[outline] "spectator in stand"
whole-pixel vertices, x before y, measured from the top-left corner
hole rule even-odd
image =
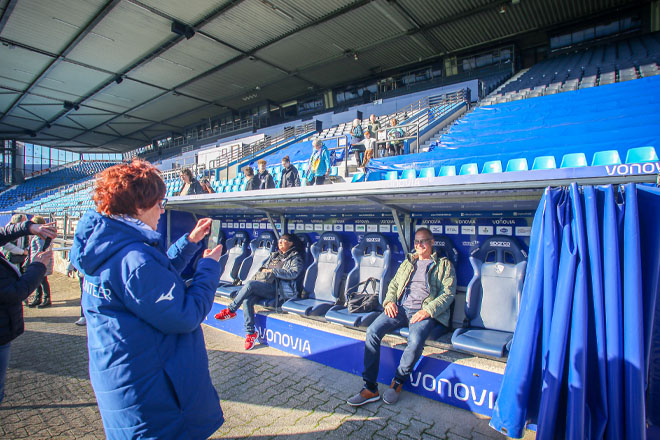
[[[208,178],[205,177],[201,179],[200,184],[204,193],[208,193],[210,194],[215,193],[215,191],[212,187]]]
[[[314,150],[308,162],[308,170],[307,179],[310,185],[323,185],[325,180],[329,175],[331,166],[329,153],[327,148],[320,139],[315,139],[312,143]]]
[[[375,138],[373,138],[370,131],[365,131],[365,138],[363,142],[365,148],[365,156],[363,164],[361,166],[365,169],[370,159],[373,157],[375,148],[376,142]]]
[[[28,257],[29,253],[29,243],[26,236],[21,236],[10,242],[5,243],[2,247],[3,253],[7,260],[18,267],[20,272],[23,273],[24,269],[24,263]],[[11,218],[9,223],[5,226],[12,224],[18,224],[27,221],[27,216],[23,214],[14,214]]]
[[[402,155],[404,151],[404,144],[403,140],[398,140],[387,143],[388,151],[388,155],[391,156]],[[387,135],[388,139],[399,139],[405,136],[404,130],[397,126],[397,122],[396,118],[392,118],[390,122],[393,128],[388,130]]]
[[[371,135],[371,136],[375,141],[377,138],[377,134],[378,132],[381,128],[380,122],[378,122],[375,115],[371,113],[369,120],[368,126],[368,130],[367,130]]]
[[[289,156],[282,157],[282,172],[280,184],[280,188],[296,187],[300,187],[300,179],[298,171],[296,167],[291,164]]]
[[[259,181],[259,189],[266,189],[275,188],[274,180],[272,176],[266,168],[267,163],[265,159],[261,159],[257,161],[258,168],[258,172],[257,177]]]
[[[246,166],[243,170],[245,177],[248,178],[245,189],[247,191],[260,189],[260,180],[254,175],[254,171],[252,167]]]
[[[456,287],[456,278],[454,266],[446,257],[439,257],[433,250],[433,235],[428,228],[419,228],[415,234],[414,240],[415,252],[407,255],[389,284],[386,296],[383,302],[384,312],[375,319],[368,328],[365,341],[363,378],[365,386],[360,392],[349,399],[347,403],[352,406],[360,406],[380,399],[377,382],[379,368],[381,339],[388,333],[396,329],[407,326],[409,330],[408,344],[402,355],[389,389],[384,392],[383,399],[386,404],[393,404],[397,402],[402,388],[420,357],[423,351],[425,340],[437,326],[441,326],[444,331],[448,331],[451,306],[454,300]]]
[[[364,138],[364,132],[362,128],[360,119],[357,118],[353,120],[351,132],[351,148],[355,155],[358,168],[362,165],[364,161],[364,157],[365,147],[362,142]]]
[[[37,287],[36,294],[33,301],[28,304],[28,307],[46,308],[51,306],[51,292],[47,277],[53,273],[53,259],[46,266],[46,273],[42,279],[41,284]],[[43,245],[45,240],[37,236],[33,236],[30,242],[30,252],[29,261],[30,263],[34,262]],[[47,223],[43,216],[32,216],[31,221],[36,224],[43,225]]]
[[[187,168],[181,169],[180,177],[183,181],[184,185],[182,189],[179,194],[181,196],[203,194],[204,192],[199,182],[195,179],[191,170]]]
[[[304,270],[302,243],[295,235],[286,233],[280,236],[278,243],[278,250],[272,253],[269,258],[251,280],[247,281],[230,304],[214,317],[219,320],[226,320],[236,317],[236,311],[242,305],[244,314],[246,335],[245,350],[253,349],[259,334],[255,331],[255,322],[254,303],[261,298],[276,298],[277,289],[280,289],[280,304],[284,301],[298,296],[297,280]]]
[[[27,265],[22,275],[17,266],[9,262],[4,256],[0,256],[0,403],[3,399],[5,379],[9,361],[11,341],[24,332],[23,308],[21,303],[38,287],[53,257],[52,250],[48,249],[35,255],[31,263]],[[0,229],[0,246],[30,234],[37,235],[43,238],[54,238],[56,234],[55,223],[43,225],[34,224],[30,221],[11,223]]]
[[[97,174],[93,199],[97,210],[89,210],[78,223],[70,255],[73,264],[84,276],[82,306],[86,317],[90,380],[96,396],[107,439],[144,438],[207,438],[221,426],[224,420],[218,396],[210,377],[207,353],[201,324],[211,310],[220,273],[221,245],[205,250],[197,263],[190,285],[186,285],[180,274],[199,250],[203,239],[211,230],[211,218],[200,219],[190,233],[183,234],[167,251],[162,246],[162,236],[156,230],[165,206],[166,186],[158,169],[146,161],[135,159],[130,163],[112,166]]]

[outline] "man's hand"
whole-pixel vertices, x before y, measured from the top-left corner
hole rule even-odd
[[[193,243],[197,243],[202,240],[205,236],[209,234],[211,229],[212,219],[208,218],[203,218],[198,221],[195,227],[191,232],[188,237],[189,241]]]
[[[385,313],[388,317],[392,318],[396,317],[398,312],[398,308],[396,304],[393,302],[389,302],[385,307]]]
[[[57,237],[57,230],[55,221],[50,223],[42,224],[34,224],[30,225],[29,230],[30,234],[38,236],[43,239],[50,238],[52,239]]]
[[[203,254],[203,258],[211,258],[215,260],[217,262],[221,258],[223,247],[221,243],[214,248],[212,249],[208,249],[204,250]]]
[[[33,262],[38,262],[43,264],[48,267],[51,262],[52,262],[53,258],[53,253],[52,249],[48,249],[48,250],[41,252],[37,253],[34,257],[32,261]]]
[[[410,320],[410,324],[411,324],[422,321],[426,319],[430,318],[430,314],[426,311],[422,309],[413,315],[413,316]]]

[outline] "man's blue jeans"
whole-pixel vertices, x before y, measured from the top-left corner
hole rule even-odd
[[[228,307],[231,312],[235,312],[242,304],[244,314],[246,335],[255,333],[255,318],[254,305],[259,299],[264,298],[268,299],[275,298],[276,291],[276,287],[275,283],[267,283],[254,280],[250,280],[241,288],[234,299]]]
[[[380,358],[380,347],[382,339],[386,334],[398,328],[409,326],[410,332],[407,345],[404,351],[394,377],[397,382],[402,384],[406,382],[414,366],[421,356],[426,339],[434,328],[438,325],[442,325],[432,318],[428,318],[410,325],[409,321],[416,312],[408,310],[399,304],[396,318],[390,318],[384,312],[368,327],[365,343],[363,378],[367,388],[373,391],[377,390],[377,381]]]
[[[11,343],[6,343],[8,344],[0,345],[0,402],[2,402],[4,395],[4,390],[6,374],[8,367],[9,360],[10,356],[10,347]]]

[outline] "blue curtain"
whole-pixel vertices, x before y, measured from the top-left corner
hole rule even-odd
[[[547,188],[537,209],[532,227],[529,259],[518,322],[500,392],[494,408],[491,426],[510,437],[521,438],[527,423],[536,424],[538,439],[644,439],[646,435],[646,420],[660,415],[658,405],[647,405],[644,392],[648,391],[649,403],[660,401],[660,371],[652,366],[655,360],[660,361],[660,330],[653,327],[660,270],[660,191],[653,187],[629,184],[617,190],[611,186],[595,187],[579,187],[575,184],[568,188]]]

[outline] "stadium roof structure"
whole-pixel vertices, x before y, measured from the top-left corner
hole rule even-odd
[[[638,7],[648,1],[618,0],[196,0],[185,1],[159,0],[52,0],[0,0],[0,137],[85,152],[126,152],[149,143],[155,138],[240,107],[267,100],[280,103],[308,94],[462,51],[510,41],[527,33],[548,31],[576,22]]]

